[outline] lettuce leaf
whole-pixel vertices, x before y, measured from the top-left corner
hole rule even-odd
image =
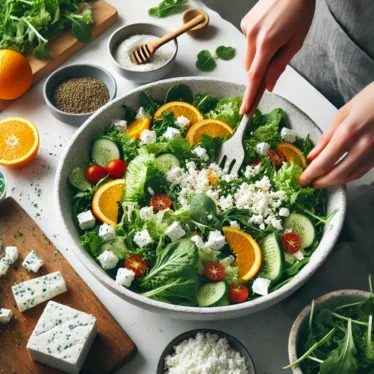
[[[99,255],[101,244],[101,240],[96,232],[92,231],[88,232],[87,232],[80,237],[80,239],[82,247],[94,257],[96,257]]]
[[[206,118],[213,118],[224,121],[228,124],[234,129],[238,126],[242,117],[239,112],[243,98],[236,96],[233,97],[231,97],[219,100],[214,110],[212,110],[206,114]]]

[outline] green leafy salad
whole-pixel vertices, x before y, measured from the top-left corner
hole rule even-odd
[[[118,284],[152,299],[172,304],[205,307],[226,305],[244,302],[267,294],[278,289],[288,282],[308,263],[322,236],[324,227],[334,215],[326,216],[327,190],[299,186],[298,179],[307,165],[305,157],[314,146],[308,136],[301,138],[288,125],[287,116],[280,107],[269,113],[256,111],[244,139],[245,159],[238,174],[234,175],[214,162],[221,146],[234,132],[241,119],[240,111],[241,97],[216,98],[206,93],[193,94],[188,86],[180,84],[170,87],[164,99],[151,97],[147,92],[140,92],[138,109],[123,105],[123,117],[115,121],[93,139],[88,157],[91,163],[75,167],[68,179],[73,191],[72,218],[80,234],[82,246]]]

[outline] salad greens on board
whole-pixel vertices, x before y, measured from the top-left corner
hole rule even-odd
[[[326,216],[327,190],[299,186],[298,179],[306,165],[305,156],[314,145],[307,134],[303,139],[289,128],[286,113],[279,107],[268,113],[256,111],[244,139],[245,160],[237,176],[215,164],[215,159],[223,142],[235,131],[241,119],[240,113],[241,97],[218,98],[204,92],[193,95],[189,87],[181,83],[169,88],[164,98],[154,98],[147,92],[140,92],[138,109],[123,105],[123,118],[116,120],[92,140],[89,162],[73,169],[68,181],[73,191],[72,206],[72,218],[80,234],[82,246],[117,283],[147,297],[167,303],[192,306],[217,306],[243,302],[265,295],[285,285],[308,263],[322,236],[324,227],[334,215]],[[216,136],[218,130],[227,131]]]

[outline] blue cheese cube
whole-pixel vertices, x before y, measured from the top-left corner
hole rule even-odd
[[[187,130],[190,126],[191,125],[190,120],[182,115],[183,116],[179,116],[176,120],[176,124],[180,127],[185,130]]]
[[[166,139],[170,140],[174,138],[179,135],[180,135],[180,131],[177,129],[172,127],[168,127],[164,134],[163,135]]]
[[[253,283],[252,288],[252,290],[255,294],[263,296],[268,294],[268,291],[271,281],[267,279],[263,278],[256,278]]]
[[[13,313],[12,311],[8,309],[0,308],[0,323],[6,323],[10,322],[10,321],[12,317]]]
[[[140,218],[143,220],[149,220],[153,217],[154,213],[153,211],[153,207],[149,206],[148,207],[144,207],[140,209]]]
[[[202,238],[198,235],[195,235],[191,237],[191,239],[197,247],[199,249],[204,248],[205,244]]]
[[[44,263],[42,259],[33,251],[31,251],[27,256],[21,265],[29,271],[31,271],[35,273],[38,272],[41,267]]]
[[[108,250],[106,250],[99,256],[97,258],[100,262],[103,269],[107,270],[112,269],[116,267],[119,260],[117,256],[112,252]]]
[[[206,246],[214,250],[219,250],[223,248],[226,243],[224,235],[220,234],[222,233],[218,231],[212,231],[209,233],[208,240],[206,243]]]
[[[67,288],[64,280],[60,272],[51,273],[41,277],[32,279],[16,285],[12,286],[12,291],[19,310],[22,312],[50,299],[67,291]]]
[[[118,120],[114,122],[115,131],[116,130],[120,132],[123,132],[127,130],[127,121],[123,120]]]
[[[9,268],[9,264],[6,262],[5,258],[2,258],[0,261],[0,278],[6,275],[7,272]]]
[[[136,232],[134,237],[133,241],[141,248],[151,243],[152,243],[152,239],[147,229],[142,230],[144,231]]]
[[[93,316],[58,303],[50,301],[44,310],[28,342],[27,347],[30,356],[33,360],[71,374],[78,374],[81,369],[97,333],[97,325],[96,318]]]
[[[116,235],[114,227],[105,223],[101,225],[99,229],[99,237],[104,241],[109,241],[115,238]]]
[[[88,211],[78,214],[77,217],[79,225],[82,230],[87,230],[92,228],[95,226],[96,220],[94,216],[93,215],[91,210],[88,210]]]
[[[9,246],[5,248],[5,254],[4,261],[9,264],[12,264],[16,262],[19,256],[17,247],[13,246]]]
[[[132,282],[133,281],[135,277],[135,273],[133,271],[126,268],[119,268],[116,277],[116,283],[123,286],[128,287],[130,287]]]
[[[144,130],[143,130],[140,136],[140,139],[143,144],[147,144],[154,143],[156,140],[156,132],[151,130],[146,130],[148,129]]]
[[[179,222],[174,222],[173,224],[169,226],[165,233],[170,239],[173,242],[181,238],[186,235],[186,233]]]

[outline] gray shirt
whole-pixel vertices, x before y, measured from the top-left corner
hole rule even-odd
[[[317,0],[316,13],[311,27],[302,49],[291,61],[291,65],[337,107],[341,107],[367,85],[374,80],[374,0]]]

